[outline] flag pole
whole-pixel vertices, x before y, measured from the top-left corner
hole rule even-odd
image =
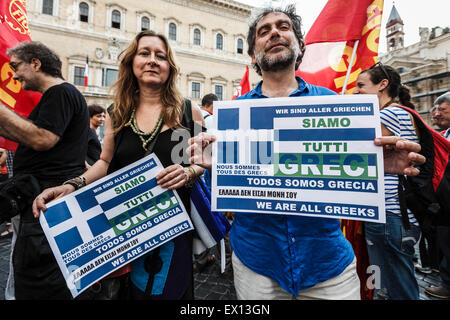
[[[348,68],[345,80],[342,91],[341,90],[341,95],[344,95],[346,91],[346,89],[351,72],[352,66],[353,66],[353,62],[355,57],[357,48],[359,44],[359,40],[356,40],[355,44],[353,48],[352,55],[349,64],[349,68]]]

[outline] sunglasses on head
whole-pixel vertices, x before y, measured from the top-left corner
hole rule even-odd
[[[376,69],[374,68],[379,67],[386,77],[386,80],[387,78],[390,83],[391,81],[391,76],[390,78],[389,74],[384,66],[381,62],[377,62],[377,63],[373,65],[373,66],[369,68],[369,70]]]

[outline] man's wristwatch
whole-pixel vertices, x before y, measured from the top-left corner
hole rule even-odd
[[[85,177],[80,176],[71,179],[64,182],[63,185],[67,184],[71,185],[77,190],[85,186],[86,186],[86,181]]]

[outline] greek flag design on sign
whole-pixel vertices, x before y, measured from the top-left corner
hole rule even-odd
[[[136,174],[136,178],[130,180],[123,185],[117,184],[118,177],[113,178],[102,183],[101,191],[95,192],[99,189],[92,188],[80,193],[75,196],[76,201],[64,201],[50,207],[43,213],[48,224],[48,226],[56,236],[54,238],[59,250],[62,255],[79,246],[88,240],[96,237],[110,229],[112,226],[116,236],[127,230],[117,230],[117,225],[128,218],[137,223],[141,222],[138,215],[142,209],[147,210],[154,207],[156,202],[164,198],[171,201],[171,206],[163,209],[167,210],[178,204],[172,192],[163,192],[155,190],[155,188],[160,188],[153,177],[157,174],[151,170],[157,165],[154,161],[150,161],[145,169]],[[127,211],[127,203],[123,203],[125,198],[138,197],[144,200],[154,197],[151,201],[143,201],[141,205],[133,207]],[[84,215],[84,219],[73,219],[72,214]],[[142,167],[141,163],[129,171]],[[73,226],[76,220],[80,225]],[[155,214],[160,211],[154,209]]]

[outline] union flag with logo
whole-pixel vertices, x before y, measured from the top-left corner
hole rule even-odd
[[[352,93],[355,87],[357,77],[362,70],[369,68],[378,61],[378,48],[383,6],[383,0],[329,0],[305,37],[306,51],[299,69],[296,73],[309,83],[326,87],[340,94],[345,93]]]
[[[26,0],[1,0],[0,3],[0,101],[5,105],[26,118],[39,101],[41,97],[40,93],[23,90],[20,83],[12,78],[14,71],[10,68],[9,63],[10,59],[6,54],[7,50],[21,42],[27,41],[31,41],[26,10]],[[14,151],[17,147],[17,143],[6,139],[0,136],[0,148],[3,148]]]

